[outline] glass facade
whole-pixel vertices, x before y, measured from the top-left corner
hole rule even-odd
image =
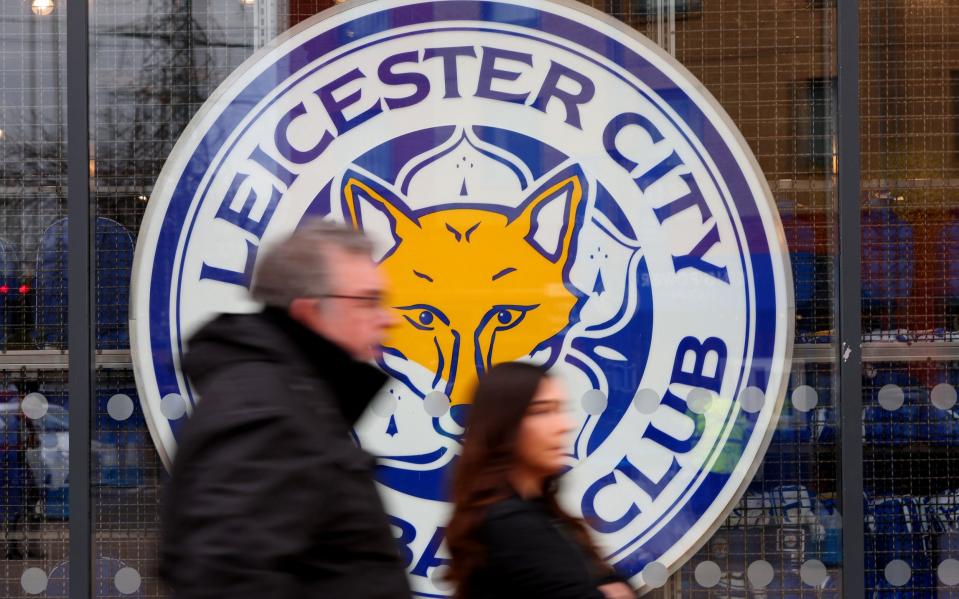
[[[770,447],[738,506],[695,555],[653,593],[661,596],[780,597],[843,596],[850,576],[861,577],[867,595],[878,597],[949,597],[959,593],[959,425],[955,404],[959,365],[959,9],[944,1],[870,0],[856,5],[821,0],[605,0],[586,3],[627,24],[666,50],[702,82],[739,128],[766,176],[779,210],[792,264],[796,310],[794,363],[784,408]],[[89,4],[89,172],[95,301],[89,325],[95,342],[95,391],[89,399],[91,418],[93,597],[169,597],[157,575],[158,504],[165,474],[140,407],[129,354],[129,286],[137,235],[160,170],[192,116],[231,72],[280,33],[333,4],[320,0],[104,0]],[[0,471],[0,531],[6,552],[0,568],[0,596],[68,597],[69,557],[67,266],[67,6],[63,0],[4,0],[0,12]],[[861,222],[861,300],[862,360],[851,370],[861,377],[861,420],[841,429],[839,321],[839,214],[856,201]],[[838,79],[841,64],[837,28],[839,10],[858,10],[859,29],[861,198],[840,198]],[[843,477],[859,477],[863,483],[864,572],[843,569]],[[839,442],[851,432],[862,437],[863,461],[842,465]]]
[[[864,490],[866,497],[866,585],[880,592],[942,597],[956,592],[956,514],[955,405],[957,377],[955,308],[957,255],[955,251],[959,165],[956,152],[957,90],[955,84],[957,8],[949,4],[867,2],[861,8],[862,224],[862,328],[866,352],[862,371],[864,455]]]
[[[703,2],[698,10],[675,23],[675,56],[701,80],[735,121],[761,165],[780,212],[792,264],[796,309],[794,360],[790,384],[777,430],[758,473],[730,518],[676,576],[668,592],[709,597],[839,597],[842,590],[841,515],[837,475],[838,405],[836,361],[835,268],[837,261],[837,52],[836,9],[829,3],[749,3]]]
[[[69,406],[60,392],[66,380],[65,339],[60,323],[65,322],[67,306],[64,297],[65,247],[55,233],[66,212],[67,191],[66,130],[66,7],[51,11],[46,3],[12,2],[4,5],[0,28],[0,184],[0,324],[1,369],[0,382],[0,518],[3,542],[0,546],[0,595],[14,597],[42,589],[65,588],[69,535],[67,521],[68,480],[67,445]]]

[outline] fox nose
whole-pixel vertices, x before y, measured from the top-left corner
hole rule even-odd
[[[447,392],[451,403],[451,407],[466,406],[472,403],[472,391],[475,386],[475,382],[476,378],[475,374],[469,376],[470,373],[458,373],[456,379],[453,384],[447,387]]]
[[[468,346],[464,348],[464,344],[454,344],[449,363],[446,379],[450,381],[447,392],[450,398],[452,406],[467,405],[472,402],[472,393],[479,375],[473,351]]]
[[[460,404],[458,405],[453,405],[450,409],[450,416],[457,425],[465,429],[468,418],[470,405],[464,404]]]

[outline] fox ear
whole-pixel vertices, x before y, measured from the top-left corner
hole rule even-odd
[[[378,215],[386,220],[394,240],[402,240],[412,229],[420,227],[407,206],[391,189],[369,177],[351,169],[344,173],[342,191],[344,217],[348,225],[359,231],[365,231]],[[364,225],[364,213],[368,218]]]
[[[584,205],[586,179],[579,165],[571,165],[542,180],[520,208],[518,214],[510,221],[510,227],[516,227],[523,233],[526,241],[552,262],[564,264],[569,260],[574,250],[574,245],[581,220],[581,212]]]

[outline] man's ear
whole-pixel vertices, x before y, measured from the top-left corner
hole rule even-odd
[[[287,311],[291,319],[299,323],[310,330],[316,331],[322,317],[318,305],[321,300],[314,298],[297,298],[292,301],[289,306]]]
[[[520,208],[518,213],[510,222],[509,226],[519,229],[526,241],[551,262],[564,264],[569,260],[575,249],[576,236],[582,220],[581,213],[585,205],[586,190],[585,185],[586,179],[580,167],[574,164],[551,175],[540,181]]]

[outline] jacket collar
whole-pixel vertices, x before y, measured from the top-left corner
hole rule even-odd
[[[328,339],[312,331],[289,317],[288,313],[282,309],[269,307],[262,312],[264,317],[281,331],[292,341],[296,355],[294,359],[305,362],[314,375],[318,376],[331,389],[342,412],[350,424],[354,423],[386,382],[388,377],[376,367],[356,360],[342,348]]]

